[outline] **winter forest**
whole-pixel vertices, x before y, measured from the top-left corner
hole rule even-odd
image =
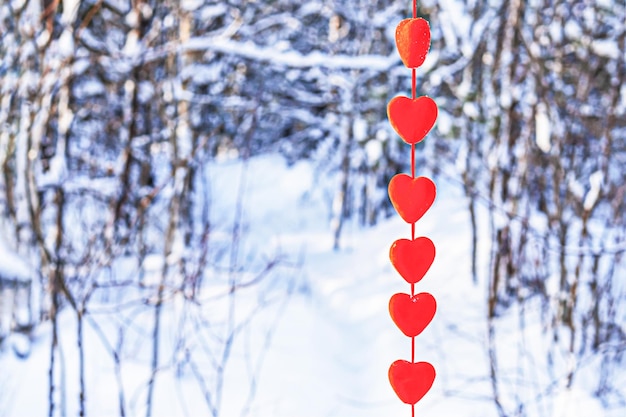
[[[408,343],[389,318],[388,297],[406,288],[389,262],[389,245],[409,232],[388,199],[387,186],[392,175],[411,170],[408,149],[388,123],[386,109],[391,97],[411,94],[411,72],[402,64],[394,43],[396,24],[411,15],[411,0],[0,0],[0,417],[67,416],[131,416],[294,417],[410,415],[410,407],[398,401],[386,378],[390,362],[407,357]],[[417,147],[417,171],[437,183],[437,201],[418,224],[418,234],[432,237],[438,256],[420,286],[437,297],[437,315],[417,340],[416,357],[431,362],[438,371],[432,390],[416,405],[416,416],[499,417],[619,417],[626,415],[626,6],[625,0],[421,0],[417,14],[430,22],[433,43],[424,65],[417,70],[417,93],[432,97],[440,108],[436,126]]]

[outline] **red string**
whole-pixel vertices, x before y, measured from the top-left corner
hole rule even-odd
[[[415,144],[411,143],[411,177],[415,179]],[[414,67],[412,70],[412,99],[416,99],[416,70]],[[415,338],[414,335],[411,339],[411,362],[415,364]],[[413,0],[413,18],[417,18],[417,0]],[[411,225],[411,237],[413,241],[415,238],[415,221]],[[411,404],[411,416],[415,417],[415,404]],[[415,294],[414,288],[415,284],[413,282],[411,285],[411,296],[413,297]]]
[[[411,177],[415,179],[415,144],[411,142],[411,149],[410,153],[411,161]],[[412,67],[412,99],[416,99],[416,69]],[[414,363],[415,361],[415,339],[414,335],[411,339],[411,362]],[[413,18],[416,18],[417,12],[417,0],[413,0]],[[415,241],[415,221],[411,225],[411,239]],[[414,288],[415,284],[411,282],[411,296],[413,297],[415,294]],[[415,408],[413,403],[412,405],[412,417],[414,417],[415,413]]]
[[[411,174],[412,178],[415,178],[415,145],[413,142],[411,145]]]

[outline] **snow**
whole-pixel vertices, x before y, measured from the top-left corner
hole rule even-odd
[[[133,9],[131,9],[126,15],[124,19],[126,24],[130,26],[131,27],[135,28],[138,26],[139,22],[139,16],[137,11]]]
[[[564,30],[565,35],[571,40],[579,40],[582,34],[582,29],[575,20],[571,19],[565,23]]]
[[[138,93],[137,91],[138,98],[141,103],[148,103],[154,97],[155,91],[154,85],[150,82],[146,81],[140,81],[138,85]]]
[[[193,83],[200,85],[207,85],[219,81],[222,75],[223,64],[219,61],[209,64],[211,65],[193,64],[188,65],[180,72],[180,77],[184,80],[188,78],[192,79]]]
[[[101,82],[94,79],[89,80],[89,79],[75,86],[74,87],[74,93],[76,97],[81,98],[86,98],[104,94],[106,90],[104,86]]]
[[[91,65],[91,64],[88,59],[75,59],[73,63],[72,68],[72,72],[75,76],[79,76],[83,74]]]
[[[396,329],[388,314],[388,299],[396,292],[408,292],[408,286],[395,272],[388,259],[388,250],[393,240],[410,235],[410,228],[397,215],[368,230],[346,224],[343,250],[334,251],[327,221],[329,211],[323,190],[334,178],[318,178],[312,164],[303,161],[288,167],[280,157],[271,155],[251,159],[245,163],[231,159],[209,165],[214,218],[222,222],[232,218],[238,190],[243,190],[246,245],[268,256],[277,251],[289,260],[300,259],[301,265],[275,277],[272,286],[294,285],[291,295],[259,312],[252,309],[253,301],[265,293],[250,289],[238,298],[240,316],[252,314],[253,324],[235,346],[225,374],[221,415],[324,417],[407,415],[411,409],[399,401],[388,384],[387,373],[390,362],[410,355],[410,341]],[[437,300],[438,311],[431,325],[416,339],[416,359],[432,362],[438,374],[434,387],[416,407],[417,416],[497,417],[491,396],[483,288],[471,284],[469,250],[469,223],[462,191],[452,184],[440,179],[436,203],[417,224],[416,235],[431,237],[437,248],[437,256],[431,269],[415,290],[431,292]],[[114,309],[109,313],[92,313],[85,328],[87,405],[87,415],[101,416],[118,415],[117,382],[110,349],[115,347],[122,333],[127,344],[122,356],[121,373],[128,415],[145,415],[145,390],[148,373],[150,310],[133,310],[99,302],[91,310]],[[501,396],[505,406],[518,396],[526,398],[530,414],[539,415],[539,407],[552,407],[551,417],[622,416],[624,409],[605,410],[591,395],[585,380],[547,395],[539,390],[546,382],[545,365],[534,352],[542,344],[541,309],[528,304],[532,320],[524,329],[518,329],[518,312],[512,311],[498,320],[498,363],[504,375],[517,375],[519,382],[503,377]],[[204,309],[187,305],[181,297],[167,305],[163,318],[162,360],[164,364],[157,377],[154,416],[210,414],[184,351],[201,342],[201,330],[180,340],[190,314],[198,321],[217,316],[225,305],[219,298]],[[8,351],[0,355],[0,408],[9,416],[47,414],[47,364],[49,359],[50,327],[46,324],[37,330],[30,343],[16,338],[14,347],[28,357],[22,360]],[[67,308],[60,315],[60,336],[66,368],[66,415],[77,414],[76,318]],[[150,254],[144,259],[145,284],[157,284],[164,262],[162,254]],[[15,271],[14,275],[30,277],[30,270],[16,257],[10,258],[0,266]],[[519,362],[512,348],[525,340],[528,358]],[[212,364],[201,361],[196,364],[210,379]],[[266,329],[273,329],[267,350],[263,350]],[[130,263],[119,269],[130,275],[137,269]],[[249,389],[251,376],[259,383],[253,395]],[[220,294],[220,288],[207,288],[208,294]],[[176,340],[185,341],[184,349],[177,348]],[[555,362],[567,360],[557,352]],[[534,399],[540,394],[544,395],[540,405]],[[580,369],[594,369],[580,362]],[[595,173],[590,180],[595,185],[598,177]],[[125,294],[132,299],[139,294]]]
[[[78,258],[87,240],[93,239],[95,266],[80,262],[66,268],[72,290],[82,297],[94,286],[85,317],[87,415],[119,415],[119,390],[128,416],[145,415],[157,287],[165,283],[154,415],[287,416],[299,417],[409,415],[410,408],[399,402],[386,380],[390,362],[410,355],[409,343],[388,318],[388,299],[393,293],[409,291],[388,261],[390,243],[409,234],[411,230],[397,216],[378,215],[378,225],[365,229],[356,218],[387,197],[381,173],[398,164],[402,144],[384,120],[384,107],[370,105],[410,85],[410,76],[392,45],[396,19],[410,12],[408,4],[359,5],[343,2],[249,2],[241,9],[235,3],[182,0],[177,8],[199,25],[189,41],[165,36],[164,28],[175,29],[180,16],[175,7],[158,13],[145,3],[133,9],[128,1],[107,0],[75,41],[77,0],[61,0],[60,29],[51,35],[39,25],[41,2],[15,0],[11,5],[29,4],[28,23],[13,31],[9,3],[0,7],[0,30],[5,54],[1,66],[0,150],[15,136],[17,143],[8,167],[19,174],[15,181],[16,219],[3,219],[6,235],[0,237],[0,415],[47,415],[47,383],[52,329],[48,321],[31,333],[15,329],[31,319],[24,305],[13,310],[20,289],[34,283],[33,293],[43,297],[49,271],[34,268],[24,260],[42,257],[33,240],[26,198],[39,191],[44,246],[56,257],[55,197],[46,187],[63,187],[67,201],[63,212],[67,223],[61,257]],[[518,415],[538,417],[624,416],[626,374],[620,338],[626,327],[613,323],[598,327],[608,340],[594,352],[576,339],[576,355],[568,351],[568,329],[560,323],[559,302],[570,297],[561,280],[571,284],[580,271],[575,337],[587,339],[598,323],[588,324],[594,302],[619,322],[623,312],[624,271],[616,271],[598,300],[592,299],[589,280],[596,261],[598,277],[610,276],[608,258],[620,256],[626,246],[620,229],[602,223],[618,202],[621,172],[613,157],[607,168],[591,157],[560,172],[553,162],[559,138],[591,135],[585,143],[600,152],[611,142],[583,126],[568,126],[568,111],[545,87],[574,98],[577,84],[560,75],[589,70],[578,59],[605,66],[585,82],[591,97],[574,110],[603,127],[602,119],[613,115],[620,121],[626,108],[626,86],[618,84],[620,7],[612,0],[550,8],[540,0],[529,1],[514,34],[523,45],[518,69],[510,67],[517,52],[511,49],[501,0],[431,0],[420,3],[432,23],[434,48],[418,71],[420,94],[433,94],[441,107],[435,131],[443,142],[427,142],[418,164],[437,168],[437,202],[417,225],[417,234],[433,238],[438,250],[434,265],[416,290],[434,293],[439,309],[434,321],[417,340],[416,358],[434,363],[438,373],[434,388],[417,407],[418,416],[481,416]],[[138,118],[130,177],[133,183],[150,157],[150,184],[130,191],[128,202],[154,200],[147,213],[148,230],[131,221],[146,237],[117,248],[100,248],[113,241],[114,227],[129,231],[106,215],[120,196],[119,177],[128,154],[121,152],[128,135],[130,97],[135,88],[141,103],[164,99],[170,106],[139,106],[157,119]],[[59,313],[59,353],[56,364],[55,415],[78,415],[77,317],[68,305]],[[489,340],[486,305],[496,230],[526,253],[500,252],[522,267],[503,297],[492,324],[496,337]],[[336,140],[349,132],[355,138],[349,194],[353,218],[342,224],[341,248],[334,251],[331,227],[338,181]],[[315,163],[264,155],[244,161],[235,146],[252,126],[251,105],[259,111],[258,135],[250,138],[254,147],[265,141],[296,149],[302,138],[319,140]],[[478,276],[471,276],[468,200],[451,160],[456,153],[456,171],[465,172],[477,204]],[[333,45],[325,44],[328,20],[340,16],[348,37]],[[557,175],[538,191],[553,198],[535,200],[537,184],[519,178],[534,178],[538,169]],[[219,364],[229,326],[238,328],[227,363]],[[180,204],[170,198],[184,189],[207,206]],[[598,88],[597,81],[609,80],[621,98],[611,110],[611,94]],[[58,147],[45,172],[37,156],[53,143]],[[170,252],[163,250],[163,233],[172,219],[176,223]],[[496,367],[502,412],[495,408],[491,366]],[[204,279],[197,299],[181,279]],[[181,100],[189,102],[189,117],[171,121]],[[547,77],[525,77],[525,72],[544,62]],[[166,58],[180,56],[175,73],[161,71]],[[567,224],[568,242],[558,242],[555,223]],[[557,251],[566,254],[568,276],[560,276]],[[298,130],[283,142],[273,133],[278,134],[291,124]],[[36,190],[28,188],[28,161],[33,161]],[[92,156],[95,139],[114,151]],[[202,265],[201,237],[207,235],[209,259]],[[253,286],[265,264],[276,261],[276,267]],[[173,144],[154,140],[177,138],[178,162],[172,160]],[[596,399],[603,377],[612,391]],[[554,212],[555,205],[563,205],[563,219],[538,212]],[[146,64],[137,80],[129,74],[137,64]],[[140,18],[156,25],[136,33]],[[205,144],[192,153],[192,133]],[[70,107],[64,86],[73,75]],[[63,133],[72,133],[65,161]],[[497,126],[516,137],[495,138]],[[184,181],[189,171],[199,174],[192,185]],[[514,104],[517,118],[509,121],[506,110]],[[231,121],[217,121],[215,105]],[[573,161],[588,152],[573,147]],[[119,289],[107,287],[125,281],[135,284]],[[485,205],[490,203],[496,214],[487,219]],[[232,277],[240,288],[229,298]],[[517,242],[529,226],[528,244]],[[180,214],[169,220],[168,204]],[[204,208],[210,225],[198,221]],[[216,157],[204,159],[217,146]],[[76,160],[84,171],[74,173]],[[138,260],[134,250],[148,255]]]
[[[585,197],[583,204],[583,208],[587,211],[591,210],[593,208],[597,201],[601,191],[603,179],[603,172],[599,170],[589,176],[589,180],[590,188]]]
[[[616,60],[620,58],[624,58],[625,51],[621,51],[616,41],[612,39],[594,39],[591,43],[591,48],[597,55]]]
[[[605,412],[599,403],[599,402],[589,398],[587,394],[577,389],[564,388],[556,394],[554,410],[552,416],[553,417],[568,417],[574,415],[580,415],[581,411],[579,410],[584,410],[590,416],[602,416]]]
[[[386,70],[391,68],[401,58],[394,52],[390,57],[382,57],[378,55],[360,55],[356,56],[342,55],[329,55],[316,51],[303,55],[294,50],[286,52],[273,47],[262,47],[250,42],[240,42],[213,36],[211,37],[199,37],[191,38],[180,46],[181,51],[199,51],[210,50],[218,52],[223,52],[263,62],[271,61],[273,65],[281,65],[298,68],[315,67],[322,67],[334,69],[357,69]]]
[[[383,153],[382,145],[381,141],[375,139],[367,142],[365,146],[365,150],[367,157],[367,161],[372,165],[379,161]]]
[[[79,0],[63,0],[63,3],[61,21],[63,25],[70,25],[74,23],[79,7]]]
[[[535,118],[535,137],[536,143],[540,150],[547,154],[550,151],[551,147],[551,127],[546,105],[543,103],[538,103]]]
[[[463,104],[463,110],[464,114],[470,118],[475,119],[477,119],[480,115],[479,109],[476,103],[468,101]]]
[[[23,281],[30,281],[35,276],[35,272],[31,266],[25,261],[25,259],[7,247],[7,242],[4,242],[0,237],[0,259],[3,259],[0,263],[0,279]]]
[[[596,3],[599,7],[604,8],[608,10],[612,9],[614,5],[614,0],[596,0]]]
[[[445,111],[440,109],[438,113],[436,126],[438,133],[442,136],[446,136],[451,132],[452,126],[452,118],[449,113]]]
[[[560,44],[562,43],[563,33],[563,27],[561,22],[557,21],[554,21],[550,24],[549,29],[550,37],[551,41],[555,44]]]
[[[181,8],[186,11],[193,11],[197,9],[201,6],[203,5],[204,1],[202,0],[182,0],[181,3]]]
[[[367,136],[367,129],[368,127],[367,122],[364,118],[360,117],[355,117],[353,124],[353,135],[356,140],[360,142],[366,140]]]
[[[227,8],[224,3],[219,3],[214,5],[210,5],[203,7],[200,13],[201,19],[205,21],[208,21],[227,12]]]
[[[126,41],[122,50],[127,57],[135,59],[139,57],[139,56],[143,50],[142,44],[140,42],[137,31],[131,31],[127,36]]]
[[[581,201],[583,200],[584,194],[584,186],[575,178],[573,174],[569,174],[567,179],[568,179],[567,183],[569,191]]]

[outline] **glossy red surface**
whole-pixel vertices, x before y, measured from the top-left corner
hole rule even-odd
[[[388,374],[391,385],[401,401],[407,404],[415,404],[422,399],[432,386],[436,375],[434,367],[429,362],[421,362],[413,363],[403,360],[397,360],[390,366]]]
[[[392,320],[405,335],[409,337],[414,337],[420,334],[428,325],[432,320],[436,311],[436,302],[434,298],[431,294],[423,292],[413,296],[403,293],[397,293],[392,296],[389,303],[389,310]]]
[[[408,283],[413,284],[420,281],[433,263],[435,256],[435,248],[433,243],[428,237],[419,237],[414,240],[402,239],[396,240],[392,245],[390,249],[390,259],[392,264],[399,273]]]
[[[438,110],[436,103],[431,98],[424,96],[413,99],[403,96],[399,96],[394,98],[389,102],[387,111],[390,123],[399,136],[408,144],[414,144],[423,140],[426,135],[432,128],[437,118]]]
[[[436,187],[432,180],[426,177],[411,178],[408,174],[398,174],[393,177],[389,183],[388,190],[390,199],[394,207],[403,220],[409,223],[413,223],[419,220],[433,204],[436,194]]]
[[[400,57],[406,67],[411,68],[416,68],[422,65],[426,57],[430,47],[431,35],[429,25],[427,21],[421,18],[411,18],[402,20],[398,25],[396,29],[396,44]]]

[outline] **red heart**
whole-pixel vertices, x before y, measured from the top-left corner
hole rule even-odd
[[[428,52],[430,45],[431,36],[428,22],[421,18],[403,19],[398,25],[396,29],[396,44],[401,58],[406,67],[411,68],[416,68],[422,65]]]
[[[436,373],[434,368],[429,362],[421,362],[413,363],[403,360],[396,360],[389,368],[388,376],[392,387],[402,402],[413,405],[420,401],[433,385]]]
[[[398,174],[393,177],[389,183],[388,190],[390,199],[394,207],[400,216],[408,223],[413,223],[419,220],[434,202],[436,193],[436,187],[432,180],[426,177],[413,178],[405,174]]]
[[[435,299],[431,294],[423,292],[413,296],[402,293],[397,293],[392,296],[389,303],[389,310],[392,320],[405,335],[409,337],[414,337],[420,334],[428,325],[432,320],[435,314],[436,308],[436,303]]]
[[[437,118],[438,110],[436,103],[430,98],[426,96],[422,96],[415,99],[411,99],[403,96],[399,96],[393,98],[388,104],[387,112],[390,123],[399,136],[408,144],[414,144],[423,140],[426,135],[432,128]]]
[[[421,280],[432,264],[435,256],[435,248],[433,243],[428,237],[420,237],[414,240],[400,239],[395,241],[390,248],[390,259],[392,264],[400,274],[408,283],[413,284]]]

